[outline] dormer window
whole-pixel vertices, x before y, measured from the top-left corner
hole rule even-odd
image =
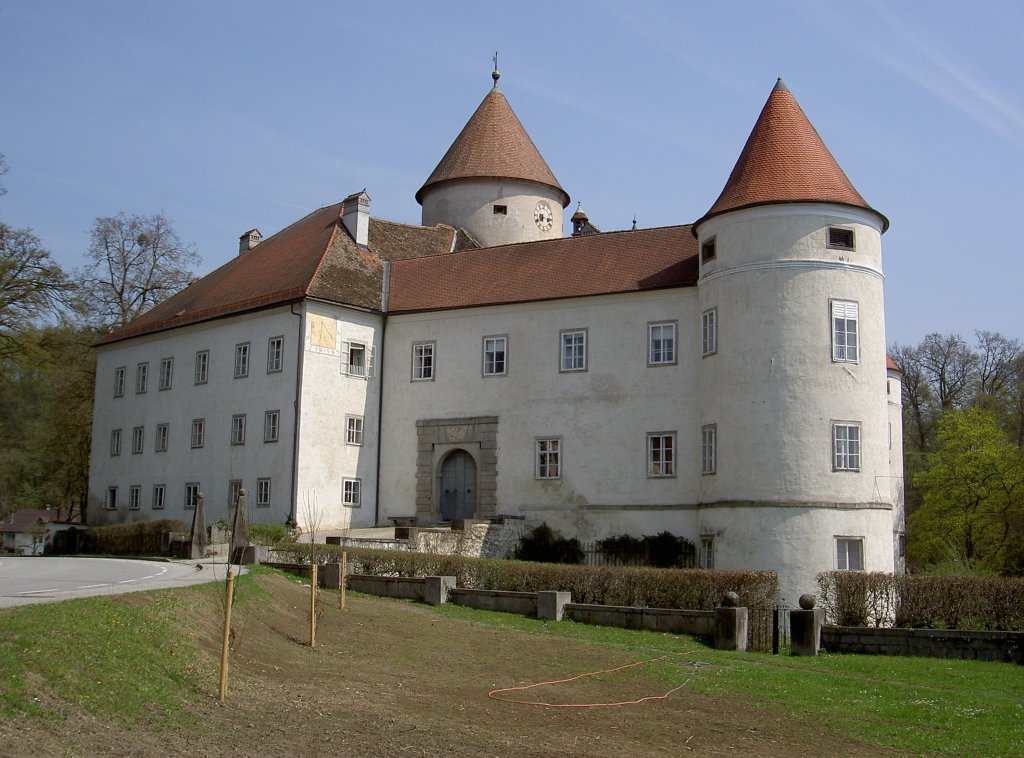
[[[836,227],[829,227],[827,232],[828,238],[827,246],[832,249],[851,250],[855,249],[854,231],[851,229]]]
[[[711,238],[702,244],[701,249],[701,261],[705,263],[716,258],[716,248],[715,239]]]
[[[507,205],[497,205],[497,204],[493,206],[493,215],[507,215]]]

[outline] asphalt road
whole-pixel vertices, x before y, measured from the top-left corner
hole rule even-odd
[[[193,563],[101,558],[2,556],[0,560],[0,607],[46,602],[55,602],[84,596],[122,593],[182,586],[224,579],[227,567],[224,563],[199,565]]]

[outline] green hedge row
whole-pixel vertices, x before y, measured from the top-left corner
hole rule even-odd
[[[927,628],[1017,631],[1024,631],[1024,578],[1010,577],[973,577],[896,575],[879,572],[832,571],[818,576],[822,604],[829,622],[844,626],[894,626],[908,628]]]
[[[775,572],[757,572],[605,566],[599,567],[473,558],[460,556],[344,547],[349,562],[356,573],[410,577],[429,576],[456,576],[458,587],[529,592],[558,590],[572,592],[573,602],[646,607],[711,610],[720,605],[724,592],[733,591],[740,595],[740,604],[748,607],[769,608],[774,606],[778,582]],[[286,544],[276,546],[275,551],[283,561],[308,564],[312,553],[317,562],[339,562],[343,548],[331,545]]]
[[[152,555],[161,553],[161,532],[189,533],[191,527],[178,520],[162,519],[99,527],[93,527],[88,530],[89,552],[113,555]]]

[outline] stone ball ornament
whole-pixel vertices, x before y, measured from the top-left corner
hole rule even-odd
[[[815,608],[816,604],[816,598],[814,594],[808,593],[801,595],[798,601],[800,608],[804,610],[811,610]]]

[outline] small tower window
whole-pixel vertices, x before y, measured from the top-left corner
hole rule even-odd
[[[701,261],[705,263],[716,258],[716,250],[715,239],[713,238],[703,243],[701,247]]]
[[[497,205],[497,204],[493,206],[493,215],[507,215],[507,205]]]
[[[851,250],[855,250],[854,237],[854,231],[850,229],[835,227],[828,227],[828,247],[834,249]]]

